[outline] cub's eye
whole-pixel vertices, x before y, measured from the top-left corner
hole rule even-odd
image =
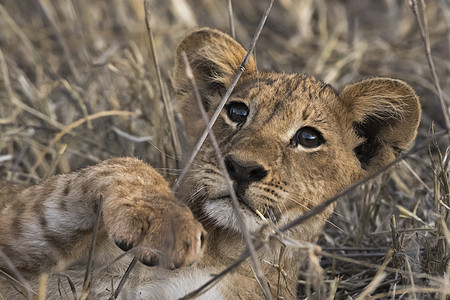
[[[249,114],[249,109],[244,103],[240,102],[232,102],[226,106],[227,116],[228,114],[229,119],[233,122],[241,124],[245,122]]]
[[[297,131],[292,141],[294,145],[298,145],[299,144],[306,148],[315,148],[319,146],[325,142],[325,141],[321,133],[317,130],[311,127],[303,127]]]

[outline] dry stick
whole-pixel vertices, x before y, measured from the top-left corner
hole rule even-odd
[[[111,111],[103,111],[80,119],[71,124],[68,125],[62,130],[51,140],[49,144],[40,154],[37,159],[35,164],[31,167],[29,173],[33,175],[37,168],[41,163],[45,156],[50,150],[51,146],[57,142],[65,135],[75,128],[83,124],[87,121],[90,121],[98,118],[110,116],[137,116],[138,113],[126,111],[121,111],[113,110]]]
[[[311,209],[301,216],[295,219],[284,226],[280,227],[280,231],[284,232],[292,228],[297,226],[313,216],[320,213],[327,207],[338,200],[338,199],[359,186],[383,173],[402,160],[416,152],[425,148],[432,142],[439,138],[448,134],[446,130],[436,134],[432,137],[427,139],[426,141],[403,154],[397,157],[396,159],[380,168],[377,171],[358,181],[357,181],[336,195],[332,197]]]
[[[100,199],[99,204],[97,210],[96,221],[94,225],[93,231],[93,235],[91,241],[88,257],[88,260],[86,268],[84,280],[83,284],[82,299],[83,297],[84,299],[83,294],[84,295],[88,296],[92,277],[93,254],[94,252],[99,227],[101,218],[102,207],[103,203],[103,195],[100,195]]]
[[[114,298],[112,299],[117,299],[118,296],[125,283],[129,276],[132,270],[136,264],[137,262],[137,257],[135,256],[128,267],[120,282],[114,293]]]
[[[51,13],[48,7],[42,3],[42,0],[37,1],[42,12],[47,21],[50,23],[50,26],[55,34],[58,41],[63,49],[63,50],[66,62],[67,60],[68,66],[70,71],[74,77],[76,82],[78,82],[80,77],[76,69],[70,53],[69,48],[65,40],[63,35],[57,26],[52,14]]]
[[[148,35],[151,49],[151,54],[152,58],[157,74],[158,80],[161,96],[163,100],[165,110],[171,132],[172,137],[172,141],[176,156],[175,159],[177,170],[179,167],[179,163],[181,156],[181,149],[172,112],[173,110],[170,102],[165,95],[163,85],[161,74],[158,61],[156,55],[156,47],[155,49],[153,34],[151,29],[150,20],[151,15],[150,10],[150,5],[148,0],[144,0],[145,20]],[[127,269],[120,282],[114,294],[114,297],[117,298],[129,275],[133,269],[137,262],[137,258],[134,257]]]
[[[342,256],[334,253],[330,253],[325,251],[321,251],[322,256],[330,258],[344,262],[349,263],[368,268],[380,270],[382,266],[376,264],[363,261],[355,259]],[[422,273],[412,272],[412,273],[416,278],[420,278],[426,280],[435,282],[440,285],[446,284],[446,278],[435,277],[426,273]],[[392,273],[398,273],[404,275],[409,275],[408,271],[392,267],[386,267],[382,267],[384,271]]]
[[[38,291],[37,300],[44,300],[46,299],[46,295],[47,285],[49,275],[46,273],[44,273],[40,275],[38,287]]]
[[[6,23],[19,38],[25,46],[33,58],[37,63],[37,64],[42,66],[44,70],[52,80],[57,80],[58,76],[48,63],[44,60],[37,50],[33,45],[30,40],[24,33],[14,20],[9,14],[4,7],[0,3],[0,15]]]
[[[13,279],[20,283],[25,289],[27,293],[27,299],[31,300],[32,298],[33,300],[33,293],[36,294],[31,288],[29,284],[15,266],[8,256],[6,256],[0,249],[0,260],[1,260],[6,263],[6,264],[12,273],[12,274],[16,277],[11,279]],[[8,274],[6,273],[6,275],[10,275]]]
[[[214,147],[219,165],[226,182],[228,190],[230,193],[232,201],[232,205],[236,220],[243,236],[253,264],[255,274],[260,285],[264,293],[266,299],[272,299],[270,291],[266,281],[264,280],[264,276],[258,260],[256,251],[248,230],[243,219],[242,213],[239,207],[239,203],[230,177],[226,167],[215,135],[213,131],[210,131],[209,137]],[[202,103],[201,97],[191,68],[187,56],[185,52],[181,52],[183,57],[186,70],[186,76],[191,82],[195,97],[203,119],[206,126],[209,122],[209,119]]]
[[[287,224],[281,227],[280,230],[282,232],[286,231],[304,222],[308,219],[320,213],[330,205],[346,194],[352,191],[361,185],[383,173],[396,164],[407,157],[427,147],[431,143],[441,137],[447,135],[447,131],[445,130],[436,134],[419,145],[413,148],[404,154],[401,155],[391,162],[370,175],[356,182],[336,195],[324,202],[323,202]],[[199,293],[207,289],[220,279],[243,263],[247,259],[249,255],[248,251],[244,251],[237,260],[200,287],[181,299],[190,299],[191,296]],[[255,249],[258,250],[265,244],[261,242],[255,245]],[[279,234],[277,233],[271,235],[269,239],[277,236]]]
[[[229,20],[231,32],[231,37],[232,35],[233,39],[236,39],[235,34],[235,29],[234,22],[233,11],[232,4],[231,0],[228,0],[228,6]]]
[[[429,294],[437,293],[438,294],[446,293],[450,293],[450,289],[449,289],[444,286],[444,291],[442,287],[425,287],[413,288],[409,286],[401,289],[399,289],[394,292],[389,291],[377,294],[367,297],[367,299],[384,299],[389,296],[402,295],[409,294],[413,292],[417,292]]]
[[[160,69],[156,54],[156,52],[153,35],[151,28],[150,19],[151,16],[149,0],[144,0],[145,17],[145,21],[151,49],[151,54],[152,58],[157,74],[158,80],[161,96],[163,100],[166,116],[168,120],[171,133],[172,137],[172,141],[176,156],[175,161],[177,170],[180,168],[181,148],[179,140],[173,115],[173,111],[172,106],[169,100],[168,100],[164,91],[162,78]]]
[[[0,14],[4,16],[6,22],[17,35],[18,35],[22,42],[28,50],[35,61],[41,65],[42,65],[44,70],[51,79],[55,81],[57,80],[61,80],[60,76],[53,70],[49,63],[44,60],[41,56],[38,51],[33,45],[29,39],[9,15],[0,3]],[[41,0],[38,1],[43,14],[49,22],[56,35],[58,40],[63,48],[65,55],[66,59],[68,62],[69,68],[74,77],[77,82],[80,76],[76,72],[76,68],[74,67],[73,62],[70,57],[70,52],[66,43],[61,33],[58,29],[55,22],[48,11],[42,3]],[[79,93],[74,91],[68,84],[64,84],[64,80],[63,82],[64,86],[69,94],[77,101],[81,108],[83,113],[86,117],[88,113],[86,106],[79,95]],[[89,122],[87,123],[91,126]]]
[[[383,263],[371,281],[363,291],[355,300],[359,300],[366,299],[367,296],[375,290],[385,277],[386,275],[385,269],[387,265],[391,260],[391,259],[394,254],[394,250],[390,249],[386,255]]]
[[[402,163],[409,171],[418,182],[426,189],[428,193],[432,194],[433,192],[432,190],[420,177],[406,161],[403,161]]]
[[[58,274],[59,277],[66,277],[64,278],[68,280],[67,281],[71,290],[73,297],[74,300],[79,300],[78,296],[77,298],[77,294],[76,290],[75,285],[68,275],[62,274]]]
[[[282,264],[282,262],[286,247],[286,246],[284,243],[282,243],[282,248],[281,246],[278,260],[278,273],[277,284],[276,299],[280,299],[279,298],[281,283]]]
[[[230,96],[236,85],[239,79],[243,73],[252,53],[261,32],[267,19],[273,4],[275,0],[270,0],[269,4],[264,12],[257,29],[254,35],[250,46],[230,86],[223,97],[211,119],[199,140],[196,145],[186,165],[183,169],[175,184],[172,189],[173,192],[176,192],[191,166],[197,154],[205,140],[212,128],[224,106]]]
[[[413,291],[413,299],[416,300],[417,300],[416,292],[414,291],[416,287],[415,286],[414,280],[410,263],[409,262],[407,255],[405,253],[405,259],[404,257],[407,266],[410,279],[411,283],[411,287]]]
[[[431,51],[429,38],[428,33],[428,22],[425,11],[426,9],[425,1],[421,0],[421,4],[423,21],[427,28],[425,28],[420,15],[419,16],[419,12],[417,0],[410,0],[410,6],[414,14],[420,30],[420,34],[424,44],[425,48],[425,52],[429,67],[433,77],[434,85],[438,95],[440,103],[446,126],[448,132],[450,132],[450,122],[447,109],[443,97],[442,92],[439,81],[433,61],[431,55]]]
[[[7,23],[11,28],[19,37],[33,57],[35,61],[42,65],[44,69],[50,78],[55,81],[57,80],[61,80],[60,76],[52,69],[49,63],[48,63],[42,58],[37,49],[35,49],[31,42],[28,38],[14,21],[8,14],[0,4],[0,15],[3,14]],[[38,3],[39,4],[43,14],[49,23],[50,23],[53,30],[56,35],[58,40],[62,47],[71,72],[77,82],[79,81],[79,76],[73,63],[73,61],[70,57],[70,52],[66,42],[63,36],[56,25],[54,20],[48,10],[43,3],[39,0]],[[77,101],[81,108],[83,113],[86,117],[88,113],[86,106],[79,95],[79,93],[74,91],[72,88],[63,82],[64,86],[71,96]],[[91,128],[91,124],[88,121],[88,123]]]

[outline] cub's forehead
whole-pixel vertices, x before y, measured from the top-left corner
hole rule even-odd
[[[246,99],[247,104],[253,112],[257,114],[260,121],[269,122],[274,119],[277,120],[306,120],[320,122],[326,121],[326,117],[332,114],[338,100],[336,91],[329,85],[311,76],[303,74],[284,74],[264,72],[258,72],[257,75],[244,79],[241,85],[237,86],[234,93],[234,97],[242,99]]]

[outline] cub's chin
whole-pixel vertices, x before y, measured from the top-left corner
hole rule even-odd
[[[231,230],[235,232],[240,232],[241,230],[235,215],[235,213],[231,203],[232,199],[228,196],[227,196],[212,200],[209,199],[203,203],[203,211],[208,218],[213,222],[216,227],[218,227]],[[240,204],[240,210],[244,220],[246,226],[250,233],[256,232],[261,225],[262,225],[264,221],[248,208]]]

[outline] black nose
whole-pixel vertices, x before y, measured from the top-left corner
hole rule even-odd
[[[235,180],[238,185],[248,183],[254,182],[262,180],[266,176],[268,172],[264,168],[264,167],[258,164],[252,164],[244,165],[243,163],[237,162],[233,156],[229,155],[225,157],[225,163],[226,167],[231,179]]]

